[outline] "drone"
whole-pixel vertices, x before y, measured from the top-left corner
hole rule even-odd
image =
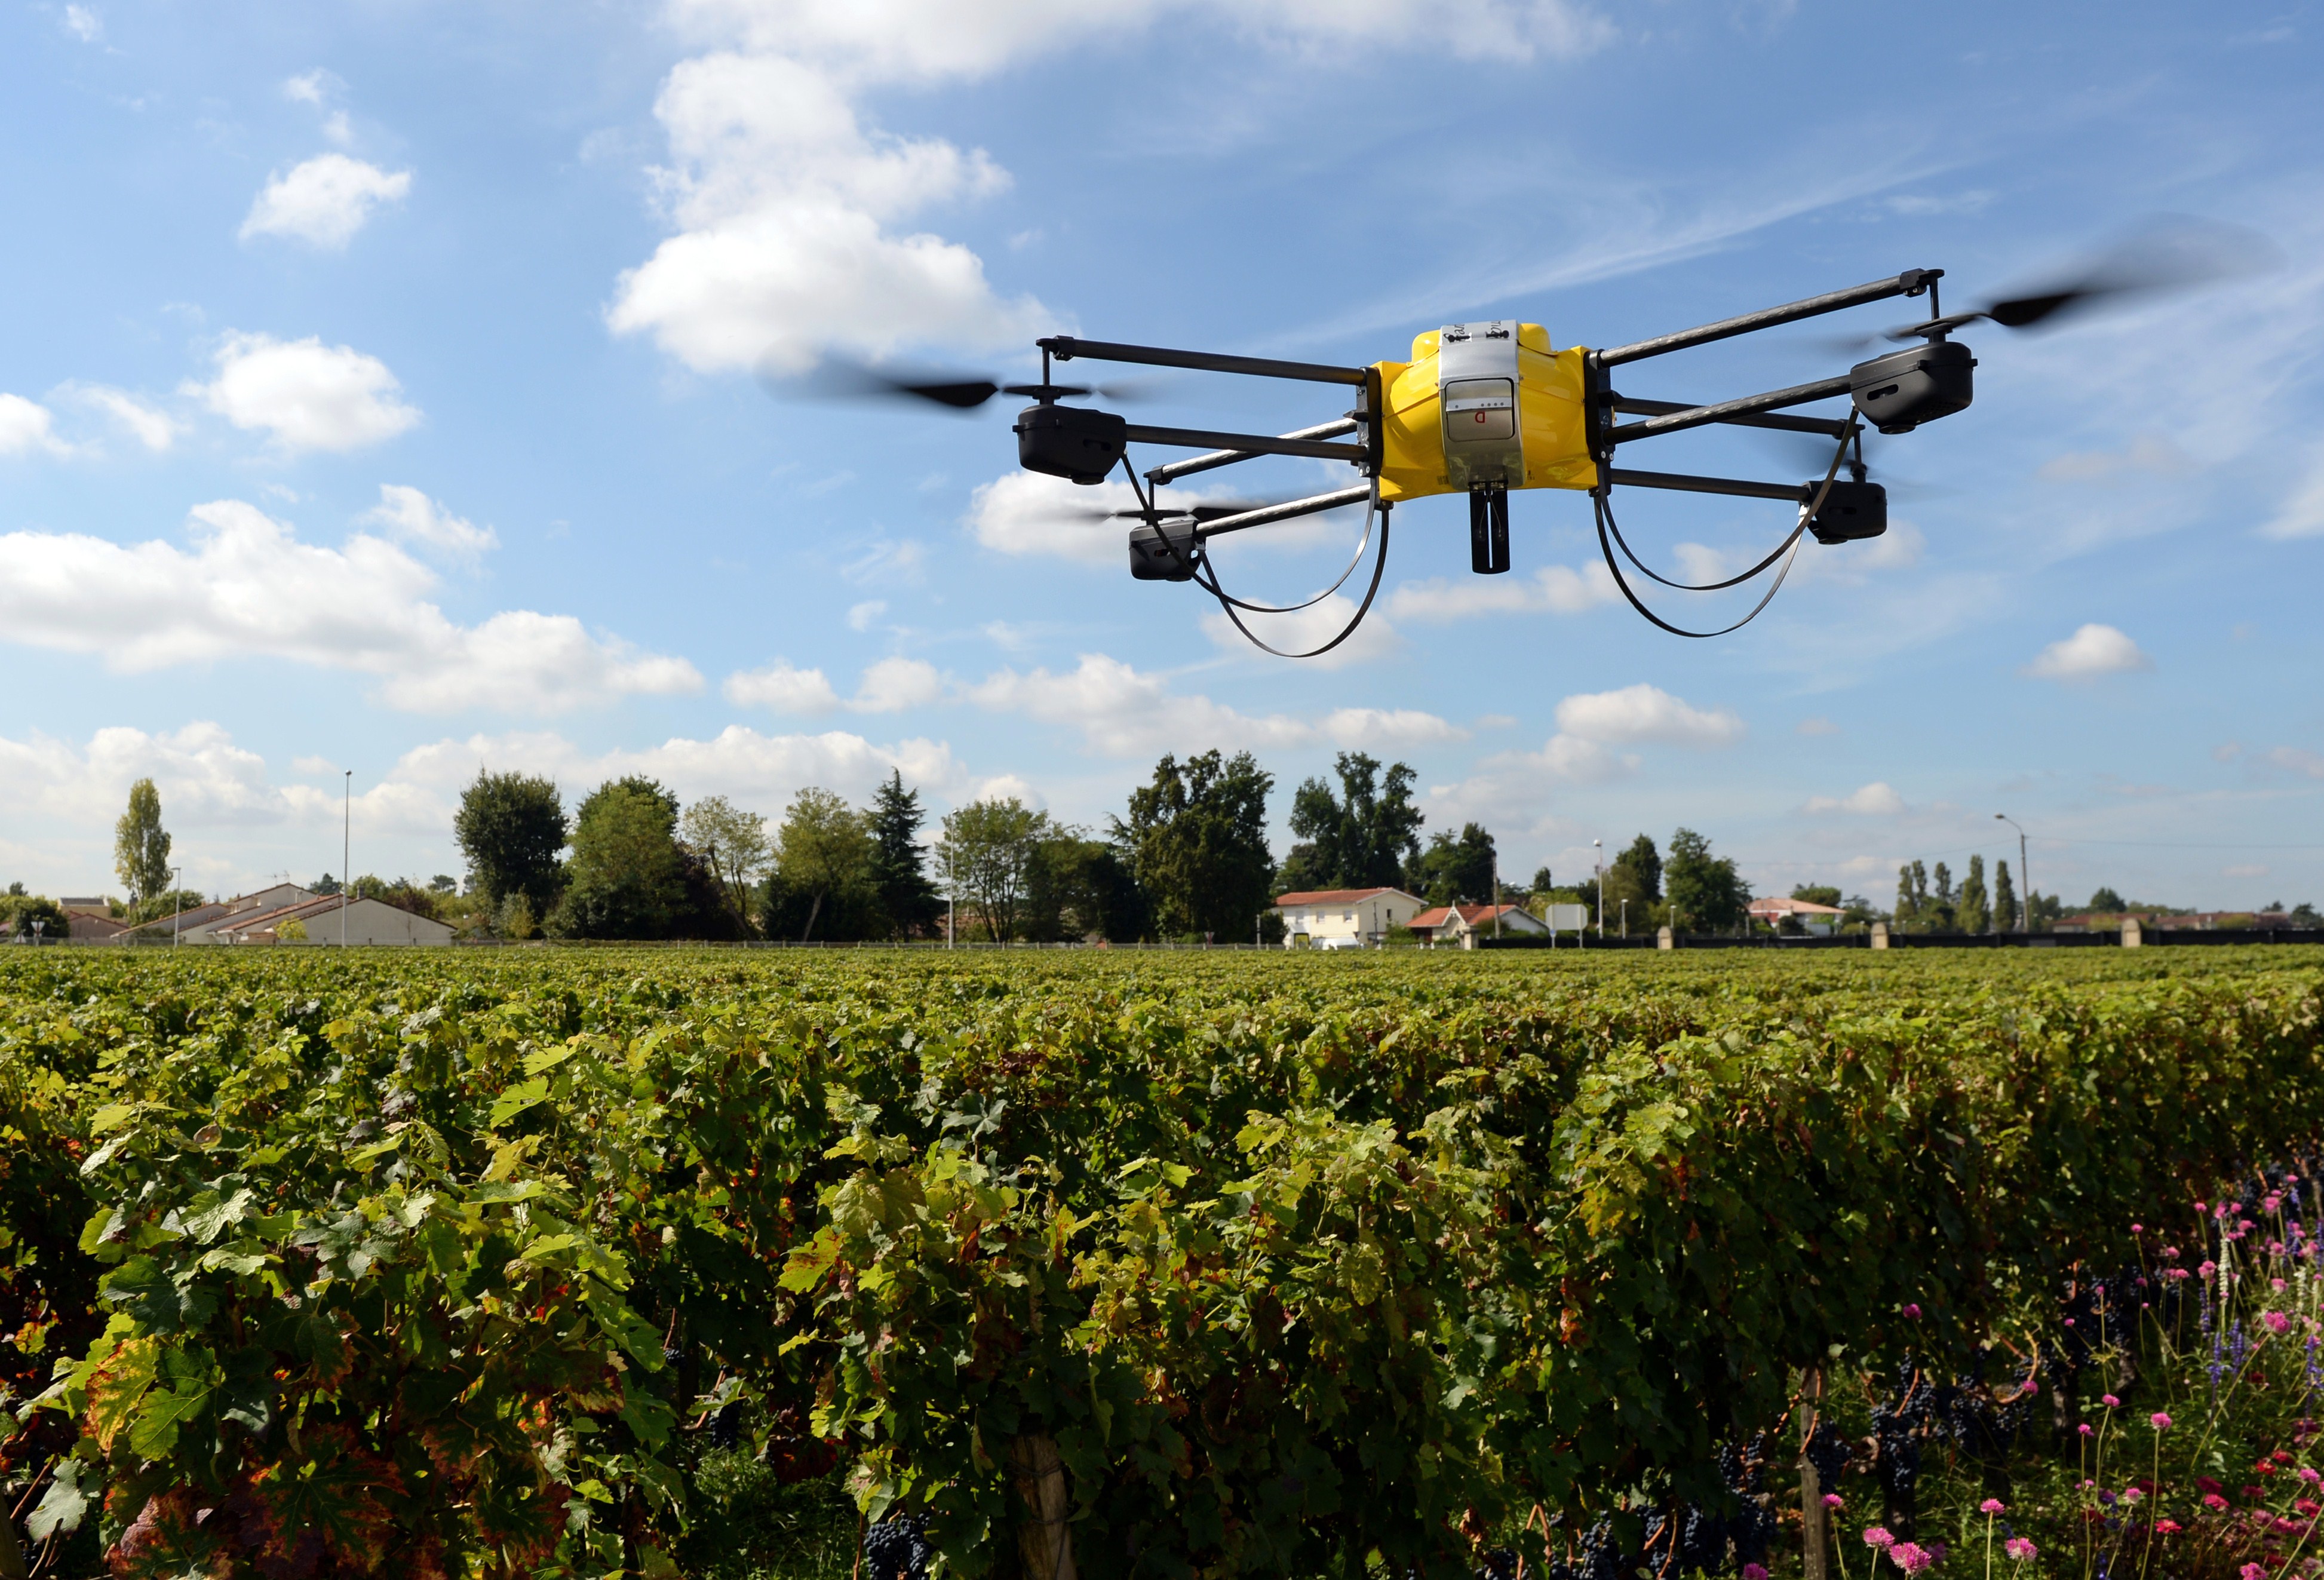
[[[1435,494],[1467,494],[1471,571],[1492,576],[1510,570],[1509,494],[1554,488],[1590,494],[1601,554],[1628,604],[1662,631],[1691,639],[1725,635],[1755,619],[1780,589],[1807,535],[1828,546],[1877,538],[1887,531],[1887,490],[1868,476],[1863,430],[1899,436],[1970,407],[1978,359],[1954,333],[1981,320],[2013,331],[2029,328],[2101,296],[2190,282],[2222,271],[2184,256],[2124,253],[2075,282],[1947,315],[1939,298],[1943,269],[1923,268],[1615,347],[1554,346],[1543,325],[1503,319],[1446,324],[1415,337],[1407,359],[1347,366],[1049,336],[1039,339],[1041,382],[1011,385],[964,375],[868,375],[873,388],[968,411],[1001,394],[1031,399],[1012,425],[1022,469],[1092,486],[1122,472],[1139,506],[1094,515],[1130,519],[1127,553],[1134,579],[1198,584],[1255,646],[1285,658],[1317,657],[1347,641],[1369,612],[1385,573],[1390,511],[1398,504]],[[1899,348],[1867,357],[1834,377],[1712,402],[1648,399],[1617,388],[1618,371],[1674,353],[1884,300],[1926,298],[1926,319],[1886,333]],[[1333,420],[1272,435],[1139,425],[1099,406],[1068,403],[1126,391],[1053,382],[1056,363],[1111,363],[1329,386],[1348,392],[1349,408]],[[1632,551],[1613,515],[1612,496],[1621,487],[1729,495],[1788,504],[1797,513],[1788,535],[1746,572],[1712,583],[1677,582],[1651,569]],[[1360,504],[1367,509],[1364,536],[1336,582],[1303,604],[1270,605],[1244,601],[1222,586],[1207,546],[1222,536]],[[1715,425],[1777,430],[1831,447],[1821,476],[1795,484],[1696,476],[1621,466],[1643,441]],[[1344,462],[1361,481],[1307,497],[1268,502],[1172,504],[1162,491],[1180,480],[1271,455]],[[1373,564],[1362,601],[1337,636],[1309,651],[1286,653],[1253,633],[1242,614],[1295,613],[1333,595],[1370,551]],[[1649,608],[1622,562],[1648,580],[1683,592],[1731,589],[1780,566],[1771,585],[1743,619],[1712,632],[1683,629]],[[1131,445],[1199,452],[1139,469],[1129,458]],[[1846,398],[1844,415],[1802,415],[1794,409]]]

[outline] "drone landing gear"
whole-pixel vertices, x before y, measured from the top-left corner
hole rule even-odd
[[[1470,535],[1472,571],[1480,575],[1503,574],[1511,568],[1508,494],[1504,485],[1484,485],[1470,490]]]

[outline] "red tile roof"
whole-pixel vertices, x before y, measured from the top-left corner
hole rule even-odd
[[[1462,920],[1472,927],[1491,921],[1498,916],[1506,917],[1520,911],[1522,908],[1513,903],[1506,903],[1498,907],[1486,904],[1467,904],[1455,907],[1439,906],[1416,916],[1408,925],[1415,932],[1446,925],[1456,910]]]
[[[1396,894],[1417,899],[1392,887],[1378,887],[1290,892],[1277,896],[1277,906],[1347,904],[1385,894]]]

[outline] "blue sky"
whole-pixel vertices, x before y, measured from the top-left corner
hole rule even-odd
[[[1289,788],[1351,746],[1415,765],[1432,827],[1484,821],[1511,876],[1585,869],[1593,840],[1700,828],[1766,892],[1820,880],[1886,900],[1899,862],[2016,855],[1996,810],[2027,827],[2037,885],[2219,907],[2324,899],[2324,651],[2314,611],[2324,559],[2324,168],[2311,8],[1646,4],[1545,0],[954,0],[284,5],[95,0],[0,12],[0,873],[54,892],[111,890],[110,829],[132,778],[155,776],[189,882],[217,891],[338,868],[342,772],[352,769],[358,870],[456,873],[449,811],[480,763],[552,772],[571,794],[632,770],[775,816],[803,784],[862,796],[895,764],[941,808],[1011,792],[1095,827],[1165,751],[1250,748]],[[1558,344],[1608,345],[1920,266],[1944,267],[1949,308],[2038,283],[2159,214],[2252,227],[2271,241],[2273,268],[2032,336],[1976,327],[1979,396],[1971,411],[1873,450],[1895,488],[1886,540],[1816,547],[1758,623],[1716,642],[1665,636],[1609,594],[1582,495],[1517,495],[1514,574],[1472,577],[1458,499],[1403,508],[1375,619],[1332,662],[1291,664],[1246,649],[1194,587],[1131,582],[1117,532],[1058,518],[1059,495],[1015,473],[1006,401],[973,416],[774,397],[752,369],[797,373],[834,354],[1024,374],[1045,331],[1353,363],[1402,356],[1414,333],[1468,318],[1538,320]],[[1895,303],[1634,369],[1627,393],[1707,400],[1838,373],[1851,357],[1830,337],[1904,321]],[[1625,492],[1616,502],[1639,550],[1683,571],[1746,562],[1788,528],[1781,506]],[[1157,384],[1143,421],[1285,429],[1337,415],[1328,392],[1196,376]],[[1305,597],[1344,563],[1359,524],[1337,520],[1250,534],[1219,557],[1239,591]],[[1802,462],[1736,436],[1687,437],[1647,464],[1787,478]],[[1280,460],[1223,475],[1227,493],[1336,485],[1329,464]],[[1674,619],[1723,624],[1748,605],[1665,594]]]

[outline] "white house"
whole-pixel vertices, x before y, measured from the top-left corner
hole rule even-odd
[[[1495,937],[1497,919],[1501,936],[1545,935],[1550,929],[1543,920],[1514,904],[1490,905],[1441,906],[1418,914],[1407,924],[1416,934],[1422,934],[1430,947],[1442,944],[1473,949],[1476,938]]]
[[[149,921],[135,930],[142,939],[171,938],[183,945],[206,945],[231,941],[215,933],[221,924],[236,918],[247,918],[279,910],[288,906],[321,898],[313,892],[293,883],[282,882],[226,901],[215,901]]]
[[[1278,896],[1276,910],[1284,918],[1286,947],[1333,948],[1375,947],[1383,942],[1389,929],[1407,925],[1426,908],[1424,900],[1396,888],[1378,887],[1291,892]]]
[[[316,896],[265,912],[239,912],[208,925],[207,941],[226,944],[276,944],[302,942],[314,946],[362,945],[449,945],[456,930],[448,925],[369,898],[354,899],[343,907],[339,896]],[[280,934],[282,925],[296,919],[304,937],[285,938]]]
[[[1753,899],[1747,909],[1751,919],[1779,929],[1785,917],[1800,922],[1805,931],[1817,935],[1831,935],[1838,922],[1846,913],[1844,909],[1787,897],[1765,897]]]

